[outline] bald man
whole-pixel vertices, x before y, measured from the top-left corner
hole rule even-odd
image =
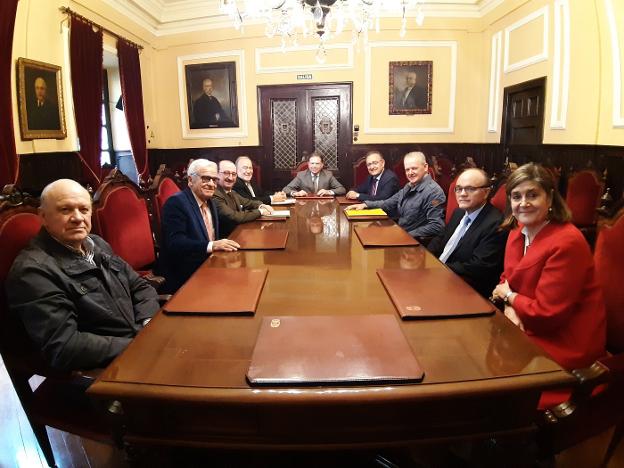
[[[63,370],[75,370],[103,367],[124,350],[159,308],[156,291],[123,260],[114,254],[110,246],[100,237],[90,234],[92,208],[90,194],[74,180],[62,179],[51,183],[42,192],[39,213],[42,223],[42,228],[15,260],[8,277],[6,285],[10,310],[21,318],[31,339],[41,350],[43,356],[52,367]]]
[[[48,87],[47,83],[43,77],[37,77],[34,82],[34,99],[30,98],[28,101],[27,118],[29,130],[61,130],[60,124],[59,111],[57,106],[52,100],[48,98]]]
[[[481,169],[471,168],[461,173],[457,179],[454,196],[456,197],[458,205],[443,233],[431,241],[427,248],[452,270],[459,275],[479,293],[487,299],[498,282],[503,269],[504,252],[508,231],[499,229],[504,217],[488,200],[491,190],[491,184],[488,174]]]

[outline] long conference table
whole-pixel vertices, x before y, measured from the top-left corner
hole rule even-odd
[[[236,229],[288,229],[289,235],[285,250],[214,253],[200,268],[268,268],[268,275],[254,316],[175,316],[159,312],[123,353],[107,367],[87,392],[97,400],[120,402],[125,438],[130,443],[189,445],[228,448],[303,449],[377,447],[431,441],[499,435],[525,434],[532,429],[540,391],[570,384],[574,379],[499,312],[486,316],[402,321],[376,274],[378,268],[440,269],[454,275],[423,247],[363,248],[352,228],[366,223],[349,221],[335,200],[297,201],[287,221],[251,222]],[[375,385],[250,387],[245,378],[263,316],[354,315],[363,314],[393,314],[425,372],[424,381],[413,384]],[[439,290],[441,304],[450,291]]]

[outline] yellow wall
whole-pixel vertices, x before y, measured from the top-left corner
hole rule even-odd
[[[257,113],[257,86],[294,83],[353,82],[353,123],[360,126],[359,143],[450,142],[500,142],[503,88],[542,76],[547,76],[544,142],[623,145],[624,128],[614,127],[614,105],[624,114],[624,100],[614,104],[613,37],[624,64],[624,3],[618,0],[507,0],[480,19],[426,18],[423,28],[411,22],[405,38],[399,38],[399,19],[382,20],[382,32],[369,34],[370,52],[363,47],[350,49],[350,32],[332,39],[326,62],[321,69],[313,56],[317,42],[312,38],[299,42],[313,49],[285,53],[266,50],[280,47],[280,40],[264,38],[264,26],[246,27],[244,34],[229,28],[156,37],[101,0],[73,0],[70,7],[108,28],[146,46],[141,54],[148,147],[170,148],[259,145]],[[68,137],[64,140],[39,140],[22,142],[16,125],[16,140],[18,153],[76,150],[77,146],[71,103],[64,39],[59,25],[63,17],[58,10],[62,0],[20,0],[12,55],[62,65],[64,72],[64,92]],[[178,75],[185,63],[232,61],[237,63],[238,93],[241,128],[189,131],[186,139],[182,132],[185,96]],[[433,60],[433,111],[431,115],[388,116],[388,64],[390,60]],[[560,32],[561,60],[556,72],[555,24],[566,25],[565,14],[557,24],[555,12],[565,12],[565,4],[569,7],[569,40]],[[500,74],[492,70],[492,37],[500,37]],[[312,81],[297,81],[296,75],[311,72]],[[570,82],[566,100],[564,84],[567,78]],[[505,48],[510,68],[505,72]],[[569,53],[569,67],[564,60],[566,49]],[[608,21],[614,16],[614,34]],[[451,86],[453,74],[456,78],[454,91]],[[607,5],[613,9],[613,15],[607,14]],[[621,64],[618,76],[624,75]],[[544,51],[544,30],[547,44]]]

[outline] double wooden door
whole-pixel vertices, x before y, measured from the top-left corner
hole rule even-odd
[[[293,170],[315,150],[323,156],[326,169],[332,170],[343,184],[350,185],[352,170],[347,153],[352,139],[352,120],[351,109],[352,83],[329,83],[320,84],[260,86],[258,90],[259,120],[261,143],[265,154],[261,162],[263,182],[273,189],[283,188],[291,179]]]

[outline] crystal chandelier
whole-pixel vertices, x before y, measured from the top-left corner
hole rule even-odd
[[[423,0],[221,0],[221,10],[233,20],[235,28],[239,31],[248,21],[260,21],[266,23],[265,34],[269,37],[280,36],[284,50],[288,43],[296,48],[299,37],[307,37],[316,32],[320,41],[316,59],[320,62],[324,62],[326,53],[325,44],[332,37],[340,34],[350,25],[352,32],[352,44],[362,40],[365,44],[368,39],[368,31],[380,31],[380,18],[383,13],[390,15],[398,13],[401,17],[400,37],[406,34],[408,13],[414,16],[417,25],[421,26],[424,20],[422,6]]]

